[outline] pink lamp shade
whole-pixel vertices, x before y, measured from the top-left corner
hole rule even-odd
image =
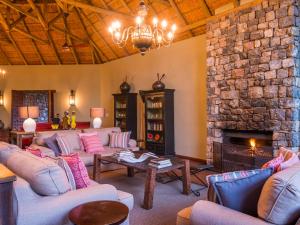
[[[105,109],[103,108],[91,108],[90,111],[90,117],[93,118],[101,118],[105,116]]]
[[[23,107],[19,107],[19,117],[23,119],[32,118],[38,118],[39,116],[39,107],[37,106],[25,106]]]

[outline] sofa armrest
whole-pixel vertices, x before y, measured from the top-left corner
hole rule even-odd
[[[55,155],[54,151],[47,147],[38,145],[36,144],[32,144],[29,146],[35,149],[40,149],[43,154],[43,155],[53,157],[55,157]]]
[[[42,225],[64,224],[68,222],[68,213],[75,207],[84,203],[93,201],[102,200],[109,200],[118,201],[118,196],[116,188],[114,186],[106,184],[101,185],[99,184],[92,185],[86,188],[70,191],[61,195],[57,196],[51,196],[41,197],[36,200],[23,202],[18,200],[19,207],[18,224],[25,225],[29,224],[33,225],[37,225],[44,224]]]
[[[260,219],[225,207],[209,201],[201,200],[194,204],[192,208],[192,212],[190,217],[191,225],[246,225],[272,225]]]

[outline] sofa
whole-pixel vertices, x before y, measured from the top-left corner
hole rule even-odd
[[[88,167],[93,165],[94,159],[94,155],[81,150],[80,145],[79,133],[86,133],[97,132],[98,135],[104,147],[104,151],[101,152],[101,155],[106,156],[114,154],[114,153],[122,148],[111,148],[109,145],[109,135],[114,132],[121,132],[120,127],[113,127],[111,128],[101,128],[99,129],[91,128],[80,130],[63,130],[49,131],[37,132],[33,142],[30,147],[35,148],[39,148],[45,155],[54,156],[54,152],[49,148],[47,146],[44,139],[53,136],[55,133],[67,135],[72,142],[72,152],[77,152],[84,163]],[[135,151],[140,150],[137,146],[137,142],[131,138],[128,145],[128,149]],[[114,167],[117,167],[113,165],[109,166],[107,164],[105,170],[114,169]]]
[[[70,183],[68,182],[68,178],[62,168],[48,158],[41,158],[18,148],[17,146],[2,142],[0,142],[0,163],[5,165],[9,169],[16,174],[17,178],[13,185],[13,201],[14,211],[13,213],[16,225],[69,225],[73,224],[68,219],[68,214],[71,209],[83,203],[99,200],[108,200],[119,201],[126,204],[130,211],[133,207],[133,197],[131,194],[118,190],[114,186],[107,184],[99,184],[91,180],[91,183],[88,187],[80,189],[71,189]],[[128,218],[123,224],[130,224]]]
[[[275,224],[286,225],[295,224],[300,225],[300,164],[299,162],[292,166],[279,172],[275,173],[266,180],[263,184],[262,190],[259,194],[259,199],[257,205],[257,216],[252,216],[230,208],[223,206],[219,203],[207,200],[198,200],[193,206],[185,208],[178,212],[177,217],[177,225],[254,225],[266,225]],[[208,197],[210,200],[214,199],[213,195]],[[235,198],[234,193],[230,198]],[[210,190],[207,195],[211,195]]]

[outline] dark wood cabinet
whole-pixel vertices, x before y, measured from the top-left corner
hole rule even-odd
[[[119,127],[120,127],[122,131],[131,131],[131,138],[136,139],[137,137],[137,93],[129,93],[125,94],[113,94],[114,98],[114,126]]]
[[[166,90],[158,91],[151,90],[147,91],[140,91],[140,94],[145,104],[145,139],[146,149],[159,155],[175,155],[174,132],[174,91],[176,90],[170,89],[164,89]]]

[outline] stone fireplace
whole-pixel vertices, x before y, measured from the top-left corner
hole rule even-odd
[[[217,18],[207,23],[207,66],[208,118],[207,159],[208,163],[212,163],[214,158],[213,147],[214,143],[224,143],[224,130],[239,131],[251,131],[253,135],[264,133],[271,134],[271,144],[274,155],[280,146],[286,146],[298,152],[299,144],[299,119],[300,85],[299,62],[299,28],[300,24],[299,11],[296,0],[264,0],[258,5]]]

